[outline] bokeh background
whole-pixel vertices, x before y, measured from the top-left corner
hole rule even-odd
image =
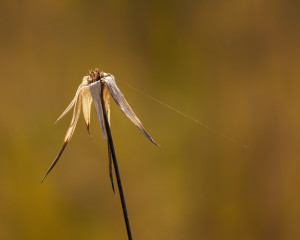
[[[112,192],[108,172],[107,147],[101,136],[100,128],[93,109],[91,129],[95,141],[90,140],[81,117],[74,135],[58,164],[42,185],[40,180],[59,150],[71,118],[71,113],[55,126],[54,122],[71,100],[84,75],[91,69],[96,68],[114,74],[120,88],[150,134],[162,147],[154,147],[112,102],[112,128],[134,239],[244,239],[300,239],[300,158],[299,145],[300,127],[299,92],[300,60],[299,1],[286,0],[218,1],[100,1],[2,0],[0,10],[0,62],[1,78],[0,111],[0,239],[127,239],[119,197]],[[130,85],[178,109],[209,126],[204,127],[155,102],[125,85]],[[228,140],[223,134],[235,139],[238,143]]]

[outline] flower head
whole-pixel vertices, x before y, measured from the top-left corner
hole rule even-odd
[[[77,124],[80,114],[82,108],[84,118],[88,132],[89,132],[90,120],[91,106],[93,101],[96,112],[98,121],[100,125],[103,136],[105,139],[105,124],[103,114],[103,107],[101,103],[101,92],[102,94],[108,119],[110,126],[110,94],[114,100],[119,107],[123,112],[142,132],[151,142],[158,146],[146,131],[140,121],[131,108],[125,99],[123,95],[117,86],[115,81],[114,76],[108,73],[101,72],[97,69],[93,70],[95,71],[90,71],[88,75],[83,77],[83,81],[79,86],[73,99],[69,105],[56,121],[57,122],[63,117],[74,107],[73,112],[73,116],[69,127],[65,136],[64,143],[61,149],[42,180],[42,182],[56,164],[63,152],[67,144],[71,139]]]

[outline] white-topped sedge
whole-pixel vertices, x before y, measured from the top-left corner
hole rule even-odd
[[[58,154],[46,173],[42,180],[43,181],[59,160],[65,148],[72,136],[76,127],[80,114],[82,108],[84,119],[89,133],[91,106],[93,102],[104,139],[105,137],[105,129],[107,134],[108,142],[109,168],[109,172],[113,190],[114,188],[112,173],[112,162],[113,162],[119,189],[120,196],[127,230],[128,238],[132,239],[123,191],[116,158],[111,134],[110,129],[110,94],[116,103],[123,112],[142,132],[152,143],[158,146],[146,131],[140,121],[131,108],[125,99],[123,95],[117,86],[113,75],[108,73],[100,72],[97,68],[93,71],[90,71],[88,75],[84,77],[76,92],[75,96],[69,105],[56,121],[57,122],[71,110],[74,105],[73,116],[70,125],[65,136],[64,142],[62,147]]]

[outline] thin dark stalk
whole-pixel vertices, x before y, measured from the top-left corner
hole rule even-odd
[[[126,225],[127,232],[128,238],[130,240],[132,240],[132,238],[127,210],[126,206],[125,199],[122,186],[120,174],[119,172],[117,160],[114,147],[113,141],[106,111],[104,101],[103,95],[103,91],[101,93],[101,102],[103,110],[104,119],[105,121],[105,125],[107,136],[107,140],[111,151],[111,155],[113,160],[113,163],[115,171],[117,181],[122,207],[124,218]],[[105,83],[101,83],[103,89],[103,84]]]

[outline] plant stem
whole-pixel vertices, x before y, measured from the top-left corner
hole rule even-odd
[[[122,186],[120,174],[119,172],[117,160],[114,147],[113,141],[109,124],[105,106],[103,95],[103,91],[101,91],[101,97],[100,95],[103,112],[104,119],[105,121],[105,126],[107,135],[107,139],[109,146],[110,144],[111,153],[113,161],[116,177],[122,206],[123,213],[127,231],[128,239],[131,240],[132,240],[132,238],[127,210],[126,206],[125,199]],[[103,89],[104,85],[104,83],[101,83],[101,89]]]

